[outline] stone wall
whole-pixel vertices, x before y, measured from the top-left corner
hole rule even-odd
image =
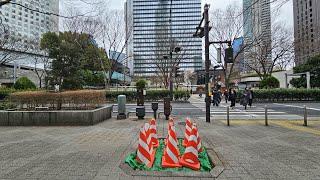
[[[103,121],[111,118],[112,112],[112,106],[106,106],[95,110],[81,111],[0,111],[0,126],[52,126],[67,125],[84,126],[93,125]]]

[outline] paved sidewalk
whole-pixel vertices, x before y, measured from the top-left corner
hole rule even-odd
[[[133,177],[124,173],[119,167],[126,155],[126,150],[136,147],[138,129],[144,121],[123,120],[119,121],[112,119],[91,127],[0,127],[0,179],[87,179],[110,179],[114,180],[121,179],[155,179],[159,180],[168,179],[194,179],[190,178]],[[272,122],[268,128],[259,123],[253,123],[240,123],[232,122],[231,127],[227,127],[222,120],[209,124],[196,119],[203,140],[219,154],[225,165],[225,169],[218,179],[320,179],[320,130],[317,122],[303,130],[299,124],[292,124],[293,128]],[[166,136],[166,121],[162,120],[158,122],[158,131],[161,136]],[[183,137],[183,125],[177,125],[178,136]],[[182,117],[179,121],[183,121]]]

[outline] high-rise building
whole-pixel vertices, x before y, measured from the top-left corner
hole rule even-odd
[[[245,64],[253,62],[254,64],[255,58],[252,57],[252,52],[259,53],[264,53],[266,58],[266,62],[271,61],[272,56],[271,45],[272,41],[271,40],[271,13],[270,0],[243,0],[243,16],[244,38],[245,49],[244,54]],[[258,52],[262,50],[257,48],[256,44],[259,43],[259,47],[263,46],[264,52]],[[251,71],[247,68],[244,68],[245,71]]]
[[[58,32],[59,28],[59,18],[56,16],[43,14],[42,12],[52,13],[59,14],[59,0],[12,0],[12,2],[17,3],[23,5],[21,6],[14,4],[10,3],[2,6],[0,9],[1,14],[0,17],[2,20],[3,25],[10,27],[8,29],[12,32],[11,34],[24,39],[30,39],[38,41],[40,40],[42,34],[49,31]],[[26,7],[31,9],[24,8]]]
[[[294,21],[294,25],[295,47],[295,61],[296,65],[302,64],[307,61],[308,58],[316,55],[320,53],[320,0],[293,0]]]
[[[128,38],[127,53],[127,57],[133,61],[134,76],[155,76],[160,70],[159,65],[162,66],[172,67],[178,64],[180,71],[202,69],[202,40],[198,38],[194,38],[193,34],[201,19],[201,0],[127,0],[125,5],[127,30],[127,35],[132,36]],[[172,50],[177,49],[176,47],[179,47],[181,51],[177,53]],[[173,51],[171,60],[170,55],[170,51]]]

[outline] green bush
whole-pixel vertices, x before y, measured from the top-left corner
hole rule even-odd
[[[14,88],[18,90],[36,89],[36,85],[29,79],[26,77],[22,77],[18,79],[14,85]]]
[[[144,79],[141,79],[137,81],[136,84],[136,88],[139,89],[144,89],[145,88],[147,83]]]
[[[15,89],[9,88],[0,88],[0,100],[3,100],[7,97],[12,93],[15,92]]]
[[[128,102],[134,102],[137,100],[136,97],[136,92],[134,91],[107,91],[106,93],[106,97],[107,101],[112,102],[116,102],[117,100],[118,95],[126,95],[126,98]],[[170,97],[170,91],[168,90],[149,90],[146,92],[145,101],[161,101],[166,97]],[[183,91],[177,90],[179,91],[174,91],[174,99],[177,101],[185,101],[189,99],[190,97],[190,92],[188,91]]]
[[[267,89],[278,88],[280,87],[280,83],[279,80],[272,76],[267,76],[269,77],[266,77],[260,82],[259,87],[262,89]]]
[[[106,99],[105,98],[105,90],[79,90],[77,91],[65,91],[57,93],[50,92],[44,91],[23,91],[10,94],[8,100],[15,105],[22,107],[24,105],[28,107],[28,109],[32,109],[39,106],[46,106],[52,109],[58,109],[59,105],[67,105],[67,108],[85,108],[89,109],[91,108],[100,107],[100,105],[105,103]]]
[[[174,99],[178,101],[182,101],[180,100],[184,101],[187,101],[190,97],[190,92],[188,91],[177,90],[179,91],[175,91],[174,94]]]
[[[273,102],[280,101],[319,101],[320,99],[320,89],[262,89],[258,90],[254,90],[254,100],[257,101],[269,101]],[[238,93],[239,95],[242,93]]]

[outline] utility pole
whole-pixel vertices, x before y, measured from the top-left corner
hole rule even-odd
[[[205,91],[206,95],[205,99],[206,109],[206,122],[210,123],[210,109],[211,99],[210,94],[209,75],[210,64],[209,53],[209,48],[210,44],[213,44],[217,43],[221,44],[224,43],[228,43],[230,47],[225,50],[226,54],[225,63],[232,63],[233,57],[232,52],[233,54],[233,50],[231,46],[232,41],[216,41],[210,42],[209,37],[209,31],[213,28],[209,26],[210,21],[209,20],[209,12],[208,14],[209,9],[209,5],[205,3],[203,16],[196,30],[195,34],[193,34],[193,37],[197,37],[201,38],[205,37]],[[203,22],[204,22],[204,27],[201,27]]]
[[[209,48],[210,44],[209,39],[209,15],[208,13],[209,9],[209,5],[207,4],[205,4],[204,9],[204,28],[205,46],[205,89],[206,97],[205,95],[206,111],[206,122],[209,123],[210,123],[210,112],[211,98],[209,95],[210,91],[209,88],[209,69],[210,65],[209,54]]]

